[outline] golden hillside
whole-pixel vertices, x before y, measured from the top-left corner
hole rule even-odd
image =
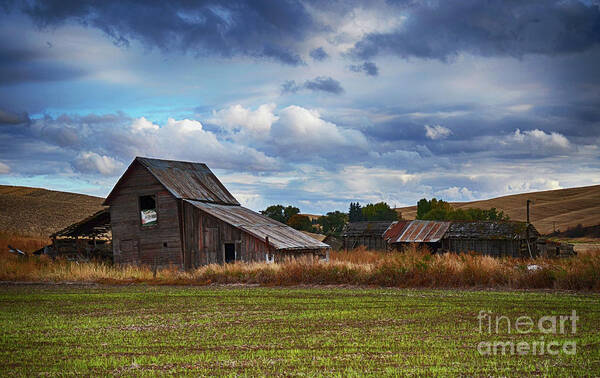
[[[24,235],[47,236],[102,209],[103,198],[95,197],[86,195],[35,188],[0,185],[0,231]]]
[[[456,208],[477,208],[488,209],[494,207],[509,215],[511,220],[526,220],[526,199],[534,201],[530,213],[531,220],[535,227],[542,233],[552,233],[555,221],[556,228],[563,231],[580,223],[585,226],[600,224],[600,185],[590,186],[519,194],[478,201],[451,203]],[[401,212],[405,219],[413,219],[416,215],[416,206],[395,209]]]

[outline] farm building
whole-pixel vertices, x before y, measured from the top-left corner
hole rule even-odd
[[[329,246],[309,237],[294,229],[241,206],[205,164],[136,157],[103,203],[110,207],[113,242],[113,256],[115,263],[157,266],[176,266],[188,269],[212,263],[227,263],[237,261],[277,261],[289,256],[309,255],[327,257]]]
[[[384,250],[388,247],[383,237],[384,233],[392,223],[391,221],[363,221],[348,223],[344,229],[342,236],[343,236],[343,249],[352,249],[361,246],[374,250]]]
[[[53,257],[58,256],[64,257],[75,260],[86,259],[95,259],[112,260],[112,251],[110,221],[110,215],[108,209],[104,209],[51,235],[52,245],[39,251],[40,254],[44,253]]]
[[[384,233],[383,237],[389,247],[397,249],[409,243],[416,243],[426,245],[430,250],[435,252],[442,247],[442,239],[450,226],[450,222],[416,220],[412,221],[397,221],[392,223]]]
[[[455,221],[451,222],[414,220],[415,221],[401,221],[393,223],[383,236],[391,248],[397,249],[409,243],[417,243],[426,245],[433,251],[467,252],[472,251],[494,256],[533,257],[539,255],[538,242],[540,235],[532,225],[524,222],[506,221],[475,221],[471,222]]]
[[[336,237],[332,235],[327,235],[314,233],[306,231],[301,231],[305,234],[315,239],[328,245],[329,245],[332,250],[339,250],[342,248],[343,244],[341,240]]]

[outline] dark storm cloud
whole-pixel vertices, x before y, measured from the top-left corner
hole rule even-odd
[[[330,77],[320,76],[312,80],[305,81],[302,85],[298,85],[294,80],[289,80],[283,83],[281,87],[283,93],[294,93],[300,90],[304,89],[313,91],[317,91],[330,93],[339,95],[345,92],[339,81],[336,80]]]
[[[310,51],[310,55],[313,59],[318,61],[322,61],[328,58],[329,56],[329,54],[322,48],[324,47],[319,47]]]
[[[375,63],[371,62],[364,62],[363,64],[359,65],[351,65],[350,64],[349,69],[354,72],[364,72],[366,75],[371,76],[377,76],[379,72],[379,70]]]
[[[60,63],[43,61],[47,56],[43,51],[21,46],[17,47],[13,45],[18,43],[22,45],[22,43],[7,40],[7,38],[0,38],[0,42],[3,46],[0,50],[0,85],[7,85],[25,82],[38,82],[68,80],[83,76],[85,73],[83,69]]]
[[[131,40],[137,40],[149,47],[155,47],[164,51],[177,50],[200,55],[215,55],[228,57],[240,54],[253,57],[264,57],[271,58],[290,65],[298,65],[304,63],[299,55],[290,49],[294,42],[303,40],[311,33],[321,30],[320,26],[314,21],[301,2],[293,0],[285,1],[244,1],[240,0],[221,3],[206,1],[107,1],[93,1],[33,0],[20,5],[12,5],[29,16],[42,28],[53,27],[68,22],[74,22],[103,31],[117,46],[128,46]]]
[[[387,33],[371,33],[366,36],[353,47],[351,54],[360,59],[367,59],[382,53],[389,53],[405,57],[415,57],[445,60],[463,52],[484,56],[509,56],[520,57],[526,54],[537,54],[552,55],[582,52],[600,43],[600,10],[598,5],[576,1],[542,0],[538,1],[504,0],[465,0],[460,2],[440,1],[402,3],[399,10],[406,18],[397,30]]]
[[[24,124],[29,122],[29,118],[27,113],[17,113],[5,110],[0,108],[0,125],[15,125]]]

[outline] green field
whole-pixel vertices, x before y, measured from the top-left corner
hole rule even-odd
[[[140,375],[172,374],[205,375],[209,374],[248,375],[452,375],[461,374],[482,376],[495,375],[600,375],[600,296],[592,294],[439,290],[304,288],[266,288],[115,286],[31,285],[16,286],[1,285],[0,290],[0,375],[105,375],[109,374]],[[515,334],[502,327],[500,335],[480,333],[477,317],[480,310],[490,310],[495,315],[504,315],[513,321],[524,314],[535,320],[547,315],[568,315],[575,309],[579,318],[576,334],[545,335],[538,331],[527,335]],[[476,351],[479,341],[539,342],[543,336],[545,341],[576,342],[576,354],[516,356],[512,355],[482,356]]]

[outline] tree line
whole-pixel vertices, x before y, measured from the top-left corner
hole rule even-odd
[[[349,222],[372,221],[393,221],[402,220],[402,214],[389,206],[386,202],[372,203],[363,206],[358,202],[351,202],[348,213],[337,211],[331,212],[312,220],[306,215],[301,214],[299,208],[294,206],[272,205],[261,211],[262,214],[298,230],[337,236],[341,236],[345,225]],[[434,198],[430,200],[424,198],[418,201],[416,219],[425,220],[453,221],[500,221],[509,220],[508,216],[495,208],[485,209],[468,208],[464,209],[456,209],[448,202]]]

